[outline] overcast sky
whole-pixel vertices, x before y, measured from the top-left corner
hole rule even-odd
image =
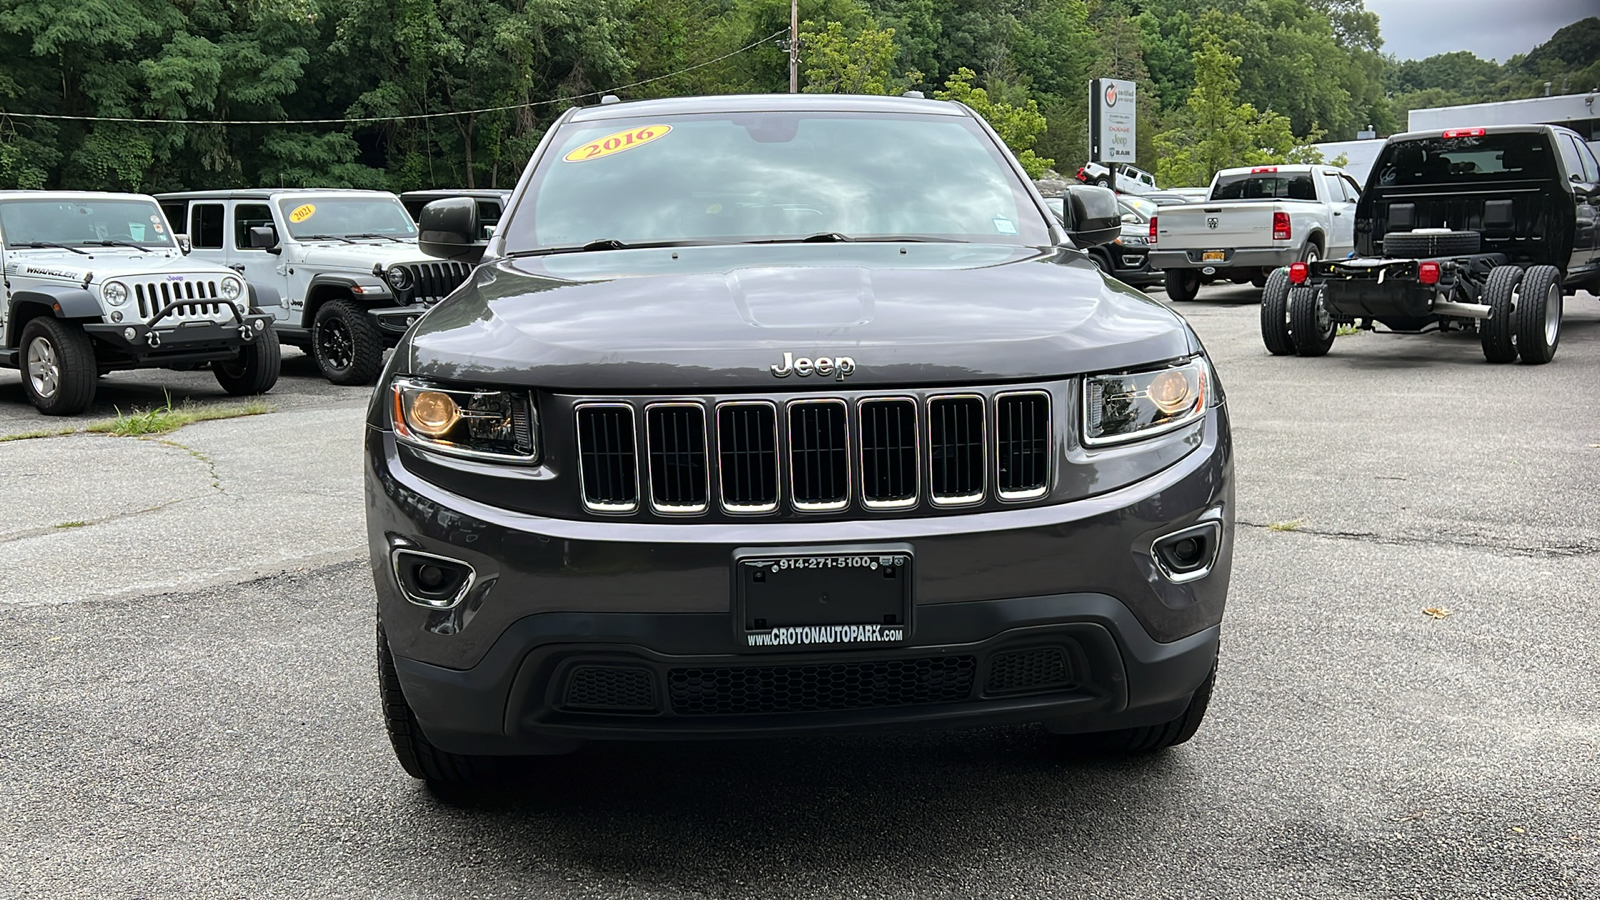
[[[1512,54],[1525,53],[1546,40],[1561,27],[1600,12],[1600,4],[1594,0],[1365,0],[1365,7],[1380,16],[1383,51],[1402,59],[1417,59],[1458,50],[1468,50],[1483,58],[1505,62]]]

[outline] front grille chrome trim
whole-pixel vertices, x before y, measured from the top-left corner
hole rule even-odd
[[[907,396],[886,395],[860,398],[857,402],[857,431],[860,435],[857,462],[861,476],[860,496],[863,507],[870,510],[893,510],[914,508],[918,505],[922,491],[922,467],[923,451],[919,418],[921,410],[915,397]],[[909,498],[890,500],[875,500],[868,497],[866,453],[866,407],[880,403],[905,403],[911,406],[913,446],[912,477],[914,481],[912,494]]]
[[[1006,502],[1020,502],[1037,499],[1048,494],[1054,471],[1054,449],[1057,443],[1054,439],[1053,397],[1047,391],[1037,390],[999,392],[994,396],[995,472],[996,493],[999,499]],[[1004,431],[999,418],[1008,398],[1037,397],[1043,399],[1045,412],[1044,433],[1044,448],[1045,458],[1042,484],[1037,487],[1020,491],[1003,489],[999,470],[1002,455],[1006,450],[1001,444],[1004,438]]]
[[[853,474],[851,470],[851,435],[852,429],[849,404],[842,399],[837,398],[789,400],[786,406],[786,429],[789,439],[784,447],[787,452],[788,470],[791,504],[799,512],[831,512],[849,508],[853,489]],[[796,489],[795,478],[796,469],[794,433],[794,414],[796,409],[808,406],[834,406],[842,409],[844,417],[843,434],[844,483],[841,500],[822,502],[802,501]]]
[[[715,413],[717,418],[716,429],[717,436],[716,449],[718,493],[722,510],[731,515],[756,515],[769,514],[777,511],[782,501],[782,474],[783,458],[780,431],[781,426],[776,402],[764,400],[741,401],[726,401],[717,404]],[[729,502],[727,498],[728,493],[724,478],[729,469],[723,462],[723,444],[721,430],[723,410],[739,407],[764,407],[772,413],[772,438],[774,474],[774,497],[770,503],[754,504]]]
[[[927,398],[927,429],[929,445],[928,462],[928,493],[931,504],[938,507],[953,507],[974,505],[982,502],[986,496],[989,467],[988,404],[984,395],[974,393],[935,394]],[[936,482],[933,476],[933,449],[936,445],[934,430],[936,426],[933,408],[936,403],[951,400],[977,400],[980,408],[979,423],[983,432],[980,436],[980,449],[979,484],[976,492],[953,495],[941,495],[936,492],[934,486]]]
[[[648,491],[650,506],[653,511],[663,515],[678,516],[703,514],[709,510],[711,491],[711,469],[709,455],[710,442],[707,432],[707,420],[704,404],[692,401],[668,401],[646,404],[645,409],[645,449],[646,471],[649,481],[650,490]],[[655,409],[694,409],[701,414],[701,461],[705,471],[704,488],[705,501],[698,504],[663,504],[657,502],[655,490],[656,478],[654,448],[651,444],[652,432],[650,425],[650,415]]]
[[[581,423],[583,411],[587,409],[621,409],[627,411],[634,445],[630,448],[633,459],[633,502],[625,504],[591,501],[588,495],[583,464],[584,440],[580,423],[576,436],[578,451],[577,458],[579,473],[579,492],[584,508],[591,512],[610,515],[632,514],[640,509],[640,493],[638,455],[638,431],[637,414],[632,404],[620,402],[581,402],[574,406],[574,421]]]

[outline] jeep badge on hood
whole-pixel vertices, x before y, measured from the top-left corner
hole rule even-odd
[[[791,352],[784,352],[782,364],[775,364],[770,367],[772,374],[780,379],[793,374],[802,377],[813,375],[824,376],[834,375],[839,382],[855,372],[856,366],[855,361],[849,356],[829,357],[819,357],[814,360],[803,357],[796,359]]]

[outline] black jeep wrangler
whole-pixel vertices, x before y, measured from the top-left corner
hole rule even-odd
[[[1349,258],[1294,265],[1273,273],[1263,293],[1261,324],[1264,343],[1273,355],[1321,356],[1329,352],[1340,324],[1372,330],[1381,323],[1389,332],[1477,331],[1488,361],[1542,364],[1552,360],[1559,342],[1563,294],[1600,289],[1600,251],[1596,225],[1600,218],[1600,164],[1578,133],[1552,125],[1520,125],[1406,133],[1391,137],[1380,152],[1355,214],[1356,252]]]

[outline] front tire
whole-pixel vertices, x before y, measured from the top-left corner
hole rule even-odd
[[[1489,363],[1502,364],[1514,362],[1517,357],[1512,318],[1517,289],[1524,276],[1522,268],[1507,265],[1496,267],[1489,272],[1481,297],[1482,302],[1490,308],[1489,316],[1479,321],[1480,340],[1485,358]]]
[[[274,386],[280,374],[281,364],[281,351],[275,331],[270,325],[262,332],[257,334],[250,344],[241,347],[236,359],[212,362],[212,371],[219,384],[230,395],[243,396],[264,394]]]
[[[1167,269],[1164,274],[1164,283],[1167,296],[1175,302],[1186,302],[1194,300],[1197,296],[1200,285],[1200,277],[1197,271],[1189,269]]]
[[[1141,755],[1157,752],[1189,741],[1198,729],[1206,713],[1216,677],[1217,667],[1215,662],[1210,672],[1195,692],[1188,706],[1180,716],[1164,724],[1092,733],[1080,736],[1084,747],[1096,752],[1121,755]]]
[[[380,698],[387,733],[398,763],[411,776],[438,787],[461,787],[484,783],[493,779],[496,774],[496,758],[456,754],[441,750],[428,741],[403,693],[381,621],[377,628],[377,656]]]
[[[29,322],[22,331],[20,360],[24,390],[30,402],[44,415],[57,416],[75,415],[86,409],[92,401],[97,387],[98,369],[91,340],[78,326],[42,315]]]
[[[1100,176],[1095,179],[1094,183],[1096,186],[1108,188],[1110,187],[1110,179],[1106,176]]]
[[[348,300],[332,300],[319,308],[314,319],[312,338],[313,355],[326,380],[337,385],[366,385],[374,382],[382,367],[383,341],[375,325],[362,308]]]
[[[1553,266],[1544,265],[1531,267],[1524,273],[1513,309],[1513,323],[1516,334],[1516,348],[1524,364],[1537,365],[1548,363],[1553,359],[1558,345],[1563,313],[1563,300],[1560,270]]]
[[[1260,313],[1261,332],[1264,343],[1270,354],[1277,356],[1287,356],[1295,353],[1289,321],[1288,304],[1291,286],[1287,269],[1276,269],[1267,277],[1263,290]]]
[[[1291,338],[1296,354],[1303,357],[1318,357],[1326,355],[1333,345],[1337,332],[1337,327],[1326,308],[1323,297],[1323,289],[1319,287],[1301,287],[1291,290],[1288,301]]]

